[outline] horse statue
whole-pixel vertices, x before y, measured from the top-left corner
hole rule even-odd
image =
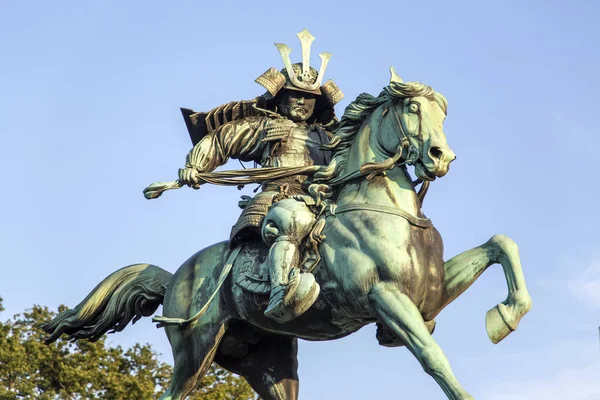
[[[465,291],[489,266],[498,263],[502,266],[508,288],[508,297],[486,313],[486,330],[491,341],[496,344],[513,331],[531,306],[516,243],[507,236],[495,235],[483,244],[444,261],[442,238],[429,219],[422,214],[421,204],[429,182],[446,174],[455,156],[447,143],[442,127],[446,114],[447,100],[430,87],[418,82],[404,82],[392,71],[390,82],[377,98],[363,93],[347,107],[330,146],[334,155],[330,164],[315,175],[314,180],[335,189],[335,195],[323,214],[324,225],[319,246],[320,264],[312,271],[321,289],[316,302],[299,317],[282,324],[263,315],[268,300],[268,279],[259,278],[265,246],[260,238],[236,247],[226,241],[212,245],[194,254],[173,274],[151,264],[136,264],[121,269],[108,276],[75,308],[63,312],[42,327],[50,334],[48,342],[56,341],[64,332],[71,338],[96,340],[108,331],[121,331],[130,322],[152,314],[163,303],[163,317],[155,318],[165,329],[174,355],[174,372],[170,386],[160,399],[165,400],[183,399],[190,394],[213,361],[229,371],[243,376],[264,400],[293,400],[298,399],[297,338],[315,341],[334,340],[353,333],[369,323],[377,323],[379,344],[390,346],[406,346],[449,398],[455,400],[473,399],[457,380],[444,353],[431,335],[438,313]],[[413,183],[406,166],[413,165],[418,181]],[[418,194],[414,186],[421,182],[423,187]]]

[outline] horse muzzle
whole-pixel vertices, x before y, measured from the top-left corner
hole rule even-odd
[[[429,148],[421,158],[423,166],[426,172],[437,177],[443,177],[449,171],[450,163],[456,159],[456,156],[452,150],[446,145],[431,145]]]

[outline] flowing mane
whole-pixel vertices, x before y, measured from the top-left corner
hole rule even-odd
[[[329,165],[315,175],[316,180],[326,182],[339,176],[344,168],[348,151],[354,139],[367,117],[377,108],[382,105],[391,103],[407,98],[421,96],[438,103],[445,113],[447,112],[447,99],[441,94],[436,92],[430,87],[419,82],[398,82],[392,81],[389,85],[385,87],[379,95],[375,97],[367,93],[363,93],[358,96],[355,101],[351,102],[346,108],[334,136],[329,144],[321,148],[332,151],[333,155],[332,159]]]

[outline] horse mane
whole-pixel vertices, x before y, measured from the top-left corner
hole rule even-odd
[[[332,151],[332,159],[328,165],[315,174],[315,181],[327,182],[339,176],[344,168],[348,152],[353,141],[367,117],[373,113],[379,106],[412,97],[422,96],[437,103],[447,114],[447,99],[441,94],[436,92],[430,87],[419,82],[399,82],[393,81],[385,87],[379,95],[375,97],[367,93],[363,93],[347,106],[332,139],[328,145],[323,145],[322,149]]]

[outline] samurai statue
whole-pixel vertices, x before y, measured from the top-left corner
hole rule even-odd
[[[275,43],[285,66],[281,71],[271,68],[254,80],[268,91],[254,100],[227,103],[208,112],[195,112],[189,109],[181,109],[194,146],[187,156],[185,168],[179,170],[179,182],[197,190],[200,186],[199,174],[210,172],[231,158],[243,161],[252,161],[264,168],[317,166],[329,164],[330,152],[320,148],[327,144],[338,122],[333,107],[344,95],[333,81],[322,82],[331,53],[321,53],[321,66],[319,72],[310,66],[310,48],[314,38],[306,29],[298,34],[302,47],[302,62],[292,64],[290,60],[291,49],[284,44]],[[316,221],[315,215],[299,200],[292,200],[307,194],[307,175],[300,174],[278,179],[265,180],[261,186],[262,191],[252,198],[244,196],[240,206],[244,210],[230,233],[230,243],[234,245],[241,241],[261,238],[270,248],[267,261],[271,280],[271,293],[265,315],[282,323],[295,318],[299,313],[288,309],[289,299],[300,294],[301,310],[307,310],[319,295],[320,287],[310,272],[301,272],[299,268],[300,243],[308,235]]]

